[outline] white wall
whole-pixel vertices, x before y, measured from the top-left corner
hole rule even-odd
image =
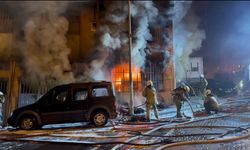
[[[203,60],[203,58],[201,57],[191,57],[189,60],[189,64],[187,69],[186,72],[186,78],[200,78],[201,73],[202,74],[204,75]]]

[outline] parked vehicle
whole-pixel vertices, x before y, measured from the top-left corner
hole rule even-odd
[[[28,130],[40,128],[44,125],[48,124],[65,123],[69,123],[87,121],[91,121],[96,127],[104,126],[107,122],[109,118],[112,119],[116,117],[116,110],[115,101],[116,101],[114,93],[111,82],[102,81],[102,82],[76,83],[64,85],[57,86],[50,90],[37,101],[33,104],[29,105],[16,109],[8,120],[8,124],[14,127],[19,127],[22,129]]]

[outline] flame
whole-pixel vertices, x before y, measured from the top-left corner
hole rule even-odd
[[[119,92],[128,92],[129,90],[129,65],[127,64],[119,64],[113,68],[111,72],[112,76],[111,79],[116,91]],[[134,90],[140,91],[141,89],[141,70],[134,65],[132,65],[132,74]]]

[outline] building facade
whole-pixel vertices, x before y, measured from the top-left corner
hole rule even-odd
[[[202,57],[201,57],[190,57],[188,67],[186,71],[186,79],[189,80],[195,79],[199,79],[201,75],[204,75],[203,59]]]
[[[15,16],[11,16],[7,9],[0,9],[0,56],[5,59],[0,61],[0,89],[6,96],[6,100],[7,110],[5,115],[8,116],[15,108],[32,103],[42,94],[49,90],[45,87],[38,87],[34,89],[31,88],[28,83],[23,82],[22,77],[22,71],[18,65],[18,61],[11,57],[9,53],[13,47],[13,43],[15,39],[14,28],[13,23],[15,19]],[[133,82],[135,95],[141,95],[141,92],[147,80],[152,80],[158,92],[158,97],[162,103],[172,103],[171,92],[175,87],[174,66],[172,62],[165,59],[165,54],[173,55],[174,52],[172,42],[165,46],[160,34],[167,34],[168,38],[172,40],[172,24],[169,23],[165,30],[156,26],[152,31],[154,31],[153,36],[156,37],[154,41],[148,44],[148,48],[152,53],[146,57],[145,68],[139,68],[133,67]],[[79,63],[91,54],[91,49],[94,43],[97,30],[100,25],[100,19],[104,16],[106,8],[105,1],[101,0],[98,0],[94,2],[78,2],[70,4],[64,15],[69,22],[69,28],[66,36],[67,38],[67,44],[71,51],[69,58],[71,63]],[[110,72],[111,81],[113,82],[116,92],[124,97],[129,92],[128,69],[128,64],[118,64]]]

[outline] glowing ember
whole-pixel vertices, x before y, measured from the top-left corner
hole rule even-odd
[[[116,91],[119,92],[128,92],[129,90],[129,65],[127,64],[122,64],[115,66],[112,70],[112,82],[114,86]],[[134,90],[141,91],[141,73],[139,68],[138,67],[137,69],[135,65],[132,65],[132,72],[133,82]]]

